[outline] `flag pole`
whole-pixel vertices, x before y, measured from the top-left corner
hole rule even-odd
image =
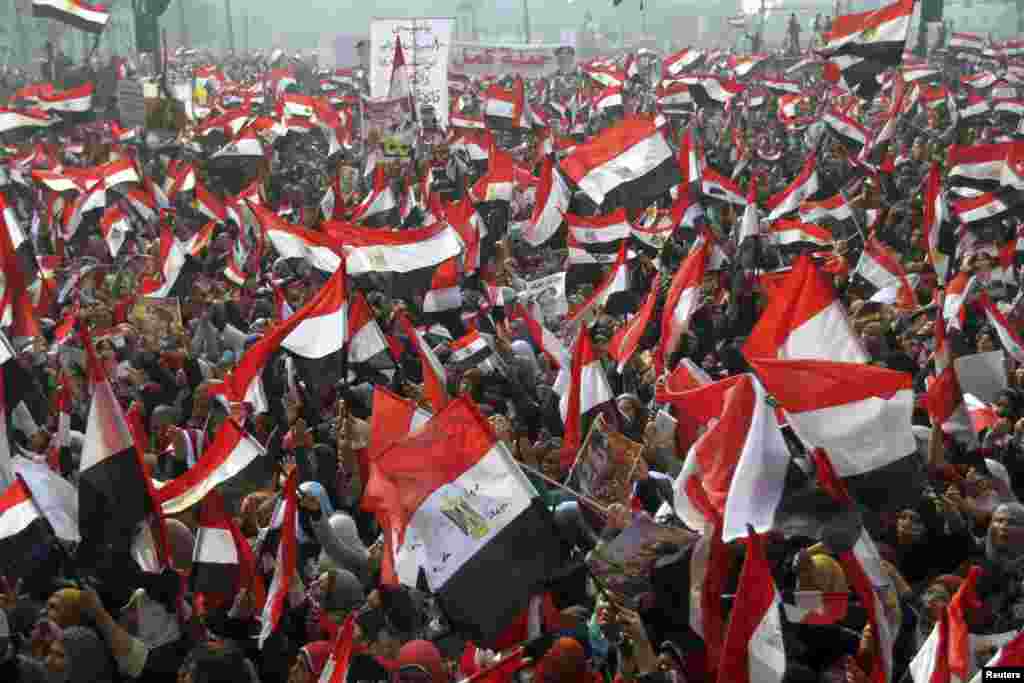
[[[610,516],[609,508],[589,497],[549,477],[538,470],[522,462],[518,462],[520,467],[540,478],[547,483],[571,495],[578,500],[592,508],[595,511],[605,516]]]

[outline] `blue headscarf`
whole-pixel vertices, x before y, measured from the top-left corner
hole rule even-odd
[[[326,518],[330,518],[335,511],[327,493],[323,486],[319,482],[313,481],[306,481],[299,485],[298,490],[300,498],[304,496],[311,496],[317,498],[319,502],[321,514]],[[315,537],[311,538],[306,532],[303,522],[303,519],[311,530],[314,523],[308,519],[304,510],[300,505],[297,529],[297,538],[300,543],[309,543],[316,542]]]

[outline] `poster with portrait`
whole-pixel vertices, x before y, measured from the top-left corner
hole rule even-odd
[[[427,106],[433,107],[437,119],[442,129],[447,129],[449,119],[448,68],[454,22],[454,18],[411,18],[407,19],[375,19],[371,21],[370,34],[370,96],[375,99],[388,97],[396,42],[400,40],[408,73],[410,85],[419,110]]]
[[[606,506],[618,503],[628,505],[634,483],[647,477],[647,466],[642,456],[642,444],[632,441],[608,425],[602,414],[595,419],[568,477],[568,486]]]
[[[183,320],[179,298],[144,297],[137,301],[130,310],[128,316],[128,321],[132,324],[142,337],[160,341],[177,337],[184,331]]]
[[[568,313],[568,302],[565,295],[565,289],[566,273],[564,271],[533,280],[528,282],[523,298],[529,301],[538,303],[543,314],[550,319],[564,316]]]

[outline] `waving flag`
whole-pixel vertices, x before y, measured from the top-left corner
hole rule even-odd
[[[790,426],[809,444],[827,451],[838,475],[842,477],[858,475],[884,467],[914,452],[916,444],[911,428],[911,417],[914,408],[913,379],[911,375],[860,363],[839,363],[822,360],[782,360],[750,358],[749,362],[768,389],[786,411]]]
[[[445,369],[426,340],[424,335],[415,328],[403,312],[397,318],[399,323],[415,350],[421,362],[423,381],[423,390],[435,411],[440,411],[451,400],[447,390]]]
[[[255,605],[262,605],[266,598],[262,577],[257,568],[250,544],[227,511],[223,500],[218,492],[212,491],[204,498],[199,514],[199,523],[195,538],[192,570],[189,577],[191,590],[197,593],[214,594],[231,598],[242,589],[249,589]]]
[[[103,5],[92,5],[80,0],[32,0],[33,17],[53,19],[87,32],[97,34],[102,33],[110,17],[109,11]]]
[[[779,508],[783,495],[790,456],[764,387],[750,374],[743,374],[671,396],[670,400],[677,412],[709,425],[709,429],[692,445],[674,485],[675,494],[674,507],[677,514],[690,528],[707,531],[718,519],[722,520],[722,539],[727,542],[743,537],[749,525],[763,533],[775,528]]]
[[[805,162],[800,174],[781,192],[769,198],[766,205],[769,211],[767,220],[772,221],[800,208],[803,202],[819,191],[819,181],[816,166],[816,156],[812,154]]]
[[[632,316],[626,324],[619,328],[608,344],[608,355],[618,363],[618,373],[622,373],[626,364],[635,353],[652,317],[660,290],[660,273],[656,275],[646,298],[636,315]]]
[[[854,363],[865,363],[869,361],[847,317],[845,307],[836,296],[830,280],[818,270],[810,256],[805,254],[797,259],[777,294],[772,296],[743,348],[746,358],[823,359]]]
[[[703,282],[710,257],[711,249],[710,241],[706,238],[701,238],[694,246],[684,262],[674,276],[666,298],[662,315],[660,342],[656,354],[657,365],[661,369],[666,369],[671,356],[678,347],[683,335],[687,332],[692,316],[701,305]]]
[[[523,234],[524,239],[532,246],[538,247],[552,237],[562,224],[571,199],[567,184],[552,159],[548,157],[541,172],[541,181],[537,191],[534,212]]]
[[[830,30],[823,35],[825,44],[820,51],[826,58],[825,78],[833,82],[839,83],[861,98],[870,99],[881,89],[878,76],[888,69],[901,65],[915,0],[899,0],[895,3],[873,11],[834,17]]]
[[[156,491],[155,496],[164,514],[170,516],[184,511],[203,500],[207,494],[239,474],[265,452],[262,446],[238,426],[233,420],[229,419],[223,423],[210,445],[201,455],[195,465],[182,475],[164,484]]]
[[[80,334],[86,351],[92,394],[79,470],[78,486],[82,546],[100,554],[108,545],[121,544],[127,545],[138,527],[153,511],[153,503],[143,466],[122,408],[115,396],[103,366],[97,357],[88,333],[81,329]]]
[[[268,590],[261,618],[262,623],[258,641],[261,650],[267,640],[277,628],[281,618],[287,609],[286,602],[297,567],[297,541],[296,537],[298,468],[291,471],[285,483],[282,495],[271,521],[271,528],[280,534],[276,555],[272,582]]]
[[[34,502],[31,492],[23,479],[18,476],[0,495],[0,548],[14,565],[14,576],[28,576],[35,564],[32,560],[34,549],[47,543],[49,535],[47,520]]]
[[[752,531],[746,538],[746,554],[737,589],[718,668],[718,680],[733,683],[782,683],[786,671],[786,657],[780,613],[781,602],[764,549],[762,539]]]
[[[628,117],[576,148],[561,164],[562,170],[598,205],[605,203],[609,196],[615,196],[618,205],[627,207],[642,207],[680,182],[680,174],[673,153],[656,121],[642,116]]]
[[[569,466],[574,462],[590,423],[600,409],[615,400],[599,357],[595,353],[589,332],[584,326],[579,332],[573,347],[571,367],[563,369],[556,382],[555,391],[561,396],[560,407],[565,428],[562,457],[562,465]]]
[[[537,494],[503,443],[497,439],[486,420],[470,400],[459,397],[417,431],[395,442],[371,461],[363,507],[374,512],[383,527],[391,532],[395,571],[402,584],[414,586],[424,580],[455,626],[486,647],[527,608],[533,589],[560,567],[562,549],[544,507],[535,503]],[[494,577],[512,565],[517,571],[495,592]]]

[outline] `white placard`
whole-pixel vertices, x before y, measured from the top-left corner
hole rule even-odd
[[[954,364],[959,383],[963,393],[971,394],[988,403],[995,402],[998,397],[998,393],[1007,388],[1007,381],[1005,365],[1005,353],[1001,350],[967,355],[955,359]]]
[[[419,108],[429,105],[434,107],[438,121],[444,128],[448,128],[449,110],[448,83],[448,65],[454,25],[454,18],[415,18],[411,19],[373,19],[370,29],[370,93],[372,98],[383,98],[388,96],[391,78],[396,36],[400,39],[412,89]]]

